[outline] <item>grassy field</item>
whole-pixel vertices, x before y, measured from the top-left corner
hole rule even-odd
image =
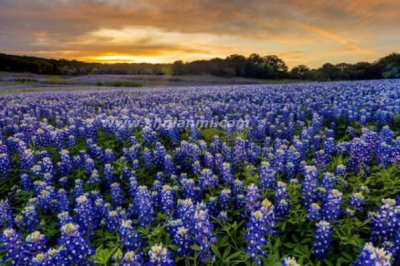
[[[192,86],[215,85],[221,85],[260,84],[281,84],[303,82],[298,80],[270,80],[243,78],[231,77],[233,78],[220,77],[204,75],[205,76],[183,76],[161,75],[87,75],[79,76],[39,75],[27,73],[16,73],[0,72],[0,89],[3,90],[37,90],[38,88],[57,89],[61,86],[74,87],[90,86],[101,87],[152,87],[177,86]]]

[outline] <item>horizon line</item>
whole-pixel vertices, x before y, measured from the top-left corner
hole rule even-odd
[[[263,55],[256,53],[251,53],[247,56],[242,54],[236,53],[223,57],[218,56],[207,59],[197,59],[190,61],[186,61],[182,59],[177,59],[172,62],[148,62],[144,61],[138,62],[133,61],[113,60],[96,61],[75,59],[75,58],[70,59],[59,57],[52,57],[40,56],[25,54],[11,54],[6,52],[0,51],[0,54],[11,56],[29,57],[50,60],[55,60],[59,61],[63,60],[68,61],[74,61],[87,64],[102,64],[106,65],[127,64],[139,64],[162,65],[171,65],[175,63],[180,61],[187,64],[199,61],[210,61],[215,59],[219,59],[224,60],[228,57],[232,55],[236,55],[243,56],[247,59],[250,55],[255,54],[262,56],[260,57],[269,56],[276,56],[285,62],[289,69],[293,69],[293,68],[298,66],[303,65],[307,66],[310,70],[315,69],[320,69],[323,65],[328,64],[337,65],[344,64],[348,64],[350,65],[360,63],[368,63],[372,64],[376,63],[381,59],[387,56],[394,54],[399,54],[396,52],[392,52],[378,58],[372,61],[359,61],[351,63],[347,62],[334,63],[328,62],[324,63],[318,67],[311,67],[304,63],[298,64],[291,67],[288,66],[286,61],[279,56],[280,55],[274,54]]]

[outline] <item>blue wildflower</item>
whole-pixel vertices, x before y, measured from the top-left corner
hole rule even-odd
[[[327,192],[325,196],[324,201],[322,204],[322,215],[324,220],[336,222],[338,215],[342,214],[340,209],[342,201],[342,196],[343,194],[339,191],[335,189],[332,189]]]
[[[136,253],[133,251],[127,251],[124,255],[122,259],[122,263],[121,266],[142,266],[143,264],[143,258],[139,255],[141,254]]]
[[[260,171],[259,169],[260,174],[258,178],[260,182],[260,187],[263,189],[275,189],[277,185],[277,178],[275,170],[270,166],[268,162],[262,162],[261,164]]]
[[[332,229],[330,223],[326,221],[323,220],[319,222],[316,225],[315,235],[313,239],[314,240],[313,245],[313,252],[317,258],[319,260],[323,260],[331,248],[331,241]]]
[[[278,181],[277,185],[277,189],[275,195],[275,203],[276,201],[275,207],[276,205],[275,210],[276,216],[281,217],[285,217],[289,210],[289,197],[286,186],[286,183],[279,181]]]
[[[136,233],[136,232],[132,225],[132,221],[130,220],[122,220],[122,221],[119,228],[117,229],[120,241],[120,243],[125,249],[126,250],[134,251],[136,252],[141,249],[142,245],[140,238],[141,237],[139,233]]]
[[[378,243],[393,240],[396,232],[400,231],[400,205],[396,205],[396,200],[392,199],[382,199],[383,205],[379,207],[377,212],[370,212],[368,215],[371,220],[371,238],[373,241]]]
[[[22,243],[20,240],[21,235],[11,228],[6,228],[3,232],[0,238],[0,242],[4,245],[0,248],[6,251],[6,252],[3,256],[0,262],[3,263],[9,259],[14,263],[12,264],[19,265],[23,260],[23,250]]]
[[[315,202],[316,196],[315,190],[317,189],[318,185],[318,181],[317,179],[318,175],[318,171],[316,167],[314,166],[305,166],[303,174],[304,174],[304,179],[302,183],[302,187],[301,189],[302,195],[301,197],[306,207]]]
[[[169,185],[165,185],[162,187],[161,196],[161,211],[168,215],[170,215],[172,212],[176,207],[176,198],[174,189],[170,186]]]
[[[138,213],[138,224],[141,226],[147,226],[151,224],[153,222],[155,213],[153,206],[153,202],[152,197],[150,192],[146,186],[139,186],[137,192],[135,196],[134,203]]]
[[[17,224],[18,224],[24,227],[28,232],[32,232],[36,230],[35,229],[39,224],[39,216],[35,206],[30,204],[27,205],[22,211],[21,216],[17,216],[16,219]]]
[[[364,248],[361,249],[361,253],[357,256],[357,260],[352,264],[355,266],[388,266],[392,265],[391,262],[391,254],[384,250],[385,249],[380,249],[373,246],[372,243],[366,243],[364,247]]]
[[[36,232],[33,232],[26,237],[26,241],[25,250],[27,253],[32,255],[33,254],[45,251],[46,249],[46,245],[47,237],[42,234],[38,231],[34,231]],[[28,259],[30,258],[25,258]]]
[[[189,256],[192,252],[191,251],[191,245],[193,242],[191,235],[191,231],[190,228],[183,226],[178,223],[177,225],[173,225],[172,234],[172,244],[176,245],[178,249],[177,249],[176,253],[181,256],[185,258]]]
[[[298,264],[295,258],[291,257],[286,257],[288,258],[284,258],[281,262],[282,266],[300,266],[299,262]]]
[[[251,183],[247,188],[247,191],[245,199],[246,211],[249,213],[251,213],[258,209],[260,205],[260,198],[261,200],[260,191],[256,184]]]
[[[211,252],[211,246],[216,240],[214,235],[212,232],[213,227],[211,223],[207,208],[206,208],[201,204],[199,204],[196,209],[194,216],[194,240],[200,247],[200,261],[203,263],[208,262],[212,262],[214,259]]]
[[[87,239],[84,238],[80,230],[78,225],[72,223],[68,223],[61,227],[61,236],[58,241],[60,245],[64,246],[65,250],[63,250],[64,256],[69,265],[75,264],[80,265],[85,265],[89,264],[87,260],[94,254],[94,251]]]
[[[121,188],[119,183],[116,182],[111,184],[110,192],[113,204],[116,206],[118,206],[122,205],[124,197],[124,193],[122,189]]]
[[[274,232],[273,228],[275,224],[274,207],[268,200],[264,200],[261,209],[254,211],[251,213],[249,222],[247,224],[247,232],[245,236],[248,242],[248,246],[245,251],[250,255],[250,259],[258,265],[262,265],[262,258],[267,256],[267,253],[263,250],[263,246],[265,246],[268,242],[265,236]]]
[[[218,180],[217,178],[210,169],[204,168],[206,169],[203,169],[199,178],[199,184],[201,189],[204,190],[216,186],[218,182]]]
[[[13,215],[10,204],[9,204],[8,200],[4,200],[4,199],[0,201],[0,227],[5,228],[3,227],[11,226],[13,223]]]
[[[321,208],[319,204],[317,203],[313,203],[307,207],[307,213],[308,211],[307,219],[310,220],[316,221],[320,220],[321,214]]]
[[[149,266],[171,266],[175,265],[175,263],[172,257],[172,254],[161,244],[157,244],[152,246],[148,254],[149,254],[150,260]]]

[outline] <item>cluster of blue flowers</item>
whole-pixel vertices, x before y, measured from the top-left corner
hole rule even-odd
[[[340,241],[334,231],[349,218],[370,227],[356,238],[368,243],[352,254],[355,265],[387,265],[400,263],[400,198],[396,196],[397,190],[375,180],[371,173],[382,169],[399,170],[400,156],[399,117],[400,81],[379,81],[284,85],[259,85],[232,87],[176,88],[124,90],[42,92],[27,94],[5,94],[0,97],[0,247],[1,263],[19,265],[93,265],[105,249],[114,252],[107,262],[122,265],[220,264],[221,257],[237,259],[236,264],[246,262],[264,266],[277,256],[269,256],[266,245],[280,242],[279,262],[283,265],[299,266],[297,253],[289,252],[284,242],[293,239],[287,235],[307,230],[301,237],[309,237],[309,261],[335,260],[334,251],[340,250]],[[207,120],[221,126],[215,128],[201,128],[195,123]],[[174,120],[192,121],[192,125],[182,128],[176,123],[161,123]],[[137,127],[130,127],[126,121],[133,122]],[[240,121],[248,121],[245,127],[240,126]]]
[[[258,265],[263,265],[262,258],[267,256],[266,252],[262,249],[267,243],[267,239],[268,235],[272,235],[274,233],[275,219],[274,207],[271,202],[266,199],[262,203],[261,209],[252,212],[249,221],[247,225],[248,231],[245,236],[249,243],[248,247],[246,250],[250,255],[251,260],[255,262]]]
[[[383,249],[380,249],[373,246],[372,243],[367,243],[358,256],[356,261],[353,266],[377,266],[375,265],[384,266],[388,266],[392,265],[391,262],[391,257],[392,255]]]
[[[331,242],[332,228],[329,222],[322,220],[316,224],[315,237],[314,236],[313,248],[315,256],[320,260],[324,259],[331,247]]]

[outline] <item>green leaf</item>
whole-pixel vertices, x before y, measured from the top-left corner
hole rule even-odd
[[[213,245],[211,245],[211,249],[216,256],[220,259],[222,260],[222,257],[220,252],[219,251],[217,246]]]
[[[103,248],[102,244],[100,247],[96,249],[96,252],[94,256],[93,256],[95,263],[102,265],[107,265],[110,259],[116,250],[118,248],[116,247],[112,249],[103,249]]]
[[[122,259],[123,255],[122,251],[119,247],[116,252],[114,254],[115,259],[118,261],[121,259]]]
[[[192,250],[196,251],[200,251],[201,250],[199,246],[196,244],[195,245],[191,245]]]
[[[229,245],[225,250],[222,257],[224,258],[222,259],[224,259],[230,254],[231,248]]]
[[[351,261],[352,261],[353,257],[349,254],[346,252],[342,252],[343,256],[347,259]]]

